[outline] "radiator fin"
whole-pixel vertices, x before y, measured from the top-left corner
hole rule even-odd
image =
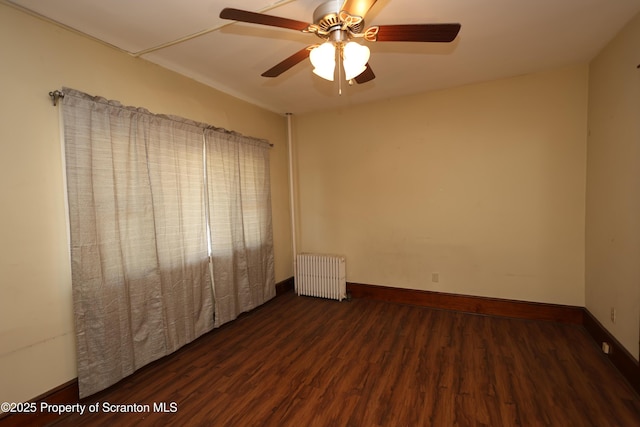
[[[298,295],[302,295],[341,300],[346,298],[346,284],[345,257],[340,255],[312,254],[304,253],[297,255],[297,260],[295,284]]]

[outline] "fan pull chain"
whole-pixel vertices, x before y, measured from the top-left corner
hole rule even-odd
[[[342,59],[343,47],[342,43],[339,43],[339,48],[337,49],[338,53],[338,90],[339,96],[343,95],[342,94]]]

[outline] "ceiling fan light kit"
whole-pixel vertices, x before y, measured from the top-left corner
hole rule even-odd
[[[351,41],[344,45],[342,50],[343,58],[343,66],[345,70],[345,80],[350,81],[364,72],[370,56],[370,51],[368,47],[359,44]]]
[[[330,42],[326,42],[314,48],[310,52],[310,61],[314,67],[313,72],[317,75],[327,80],[334,81],[335,61],[336,50],[334,45]]]
[[[310,53],[310,61],[314,67],[313,73],[329,81],[334,81],[335,68],[336,62],[336,52],[340,57],[345,73],[345,79],[348,81],[353,79],[363,73],[366,69],[366,65],[370,56],[370,52],[368,48],[357,43],[351,41],[343,45],[330,42],[326,42],[312,49]]]
[[[344,77],[347,81],[361,84],[373,80],[375,76],[369,63],[370,48],[351,40],[360,38],[366,42],[396,41],[403,42],[452,42],[456,37],[461,27],[458,23],[444,24],[382,25],[365,28],[364,17],[377,0],[330,0],[317,7],[313,14],[313,25],[301,21],[231,8],[224,8],[220,14],[221,18],[256,24],[272,26],[314,34],[325,41],[319,45],[312,45],[297,52],[263,73],[263,77],[277,77],[308,57],[314,68],[313,73],[327,80],[334,81],[336,67],[340,76],[344,67]]]

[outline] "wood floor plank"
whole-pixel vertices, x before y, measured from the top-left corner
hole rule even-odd
[[[412,426],[640,426],[640,397],[604,357],[581,325],[483,316],[362,299],[339,302],[286,294],[206,335],[172,355],[154,363],[83,403],[150,404],[151,411],[139,413],[116,413],[74,414],[57,420],[53,425],[130,426],[180,425],[225,426]],[[153,412],[153,403],[176,403],[176,413]]]

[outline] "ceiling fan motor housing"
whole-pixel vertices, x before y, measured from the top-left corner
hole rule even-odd
[[[323,32],[328,33],[340,29],[343,24],[339,17],[342,5],[345,1],[341,0],[329,0],[316,8],[313,14],[313,21]],[[350,26],[349,29],[352,33],[359,33],[363,31],[364,27],[364,19],[357,24]]]

